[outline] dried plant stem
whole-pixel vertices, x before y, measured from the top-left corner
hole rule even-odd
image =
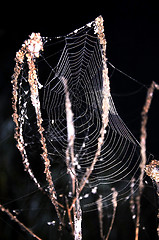
[[[98,160],[98,158],[100,155],[101,149],[104,141],[104,137],[106,132],[106,130],[105,130],[108,124],[109,118],[108,120],[109,111],[110,105],[109,107],[110,88],[109,83],[108,70],[106,62],[106,41],[104,32],[104,28],[103,21],[104,23],[102,16],[100,16],[95,19],[95,25],[94,30],[98,37],[100,45],[101,45],[102,57],[103,68],[102,72],[103,84],[103,89],[102,96],[103,94],[102,109],[102,126],[100,132],[100,136],[98,139],[97,151],[96,152],[94,158],[90,167],[88,168],[87,169],[79,185],[79,193],[82,191],[94,168],[95,165]],[[75,197],[70,208],[71,209],[77,199]]]
[[[149,89],[148,90],[147,94],[146,101],[141,114],[142,118],[141,123],[141,134],[140,138],[141,152],[141,160],[140,167],[141,171],[140,178],[139,186],[139,190],[142,191],[143,187],[143,182],[144,170],[146,162],[146,141],[147,135],[146,128],[148,117],[148,113],[151,103],[153,97],[154,89],[158,87],[157,86],[155,82],[152,82],[152,83]]]
[[[50,161],[48,155],[46,144],[46,140],[43,134],[44,129],[42,126],[42,122],[43,120],[41,114],[39,95],[38,88],[42,87],[38,81],[37,70],[35,64],[35,59],[39,57],[39,52],[43,50],[43,43],[41,37],[39,33],[31,33],[30,39],[26,40],[19,51],[16,56],[16,65],[14,70],[13,81],[12,80],[13,88],[13,111],[14,109],[13,119],[16,125],[15,133],[15,137],[18,142],[18,148],[22,155],[24,165],[30,176],[38,186],[40,189],[40,185],[37,181],[34,175],[29,166],[29,161],[28,161],[24,145],[24,141],[22,131],[22,123],[20,126],[18,122],[19,118],[17,108],[17,95],[18,83],[17,83],[19,75],[22,69],[24,58],[25,57],[27,58],[28,68],[29,68],[28,75],[28,80],[30,87],[31,97],[31,101],[33,106],[35,110],[37,122],[38,129],[40,136],[40,140],[42,147],[43,152],[41,155],[44,161],[45,167],[44,174],[45,172],[46,177],[49,187],[50,198],[55,208],[61,223],[61,217],[59,212],[58,205],[56,199],[56,193],[53,182],[50,169]],[[19,119],[24,120],[25,119]]]
[[[141,132],[140,141],[141,151],[141,155],[140,172],[141,170],[139,181],[139,194],[136,199],[137,208],[136,225],[135,236],[135,240],[138,240],[139,236],[140,218],[140,208],[141,196],[143,189],[144,186],[143,183],[144,172],[146,163],[146,143],[147,133],[146,128],[148,117],[148,112],[152,101],[153,95],[155,88],[159,90],[159,85],[158,85],[153,81],[149,89],[148,90],[146,100],[141,114],[142,118],[141,123]]]
[[[82,240],[82,212],[80,204],[79,195],[78,185],[76,187],[76,197],[77,199],[75,205],[74,220],[74,226],[75,236],[75,240]],[[78,183],[76,180],[76,184],[78,184]]]
[[[24,116],[23,110],[21,110],[21,112],[18,116],[17,104],[20,101],[18,97],[18,79],[22,69],[26,52],[25,43],[20,50],[16,53],[16,59],[15,57],[16,64],[14,68],[14,73],[12,77],[13,94],[12,101],[13,115],[12,115],[14,123],[15,123],[15,132],[14,136],[17,142],[17,147],[19,150],[22,156],[22,159],[25,171],[30,175],[30,177],[41,191],[42,189],[39,182],[37,180],[30,166],[25,148],[25,144],[23,136],[23,132]]]
[[[97,203],[98,214],[99,220],[100,231],[100,235],[101,239],[104,239],[103,230],[103,211],[102,206],[103,208],[102,199],[102,195],[99,195],[99,198],[96,203]]]
[[[66,150],[66,160],[67,168],[70,174],[72,181],[72,195],[74,196],[76,192],[76,201],[70,210],[67,199],[66,197],[66,203],[69,221],[71,226],[72,231],[75,240],[81,240],[82,238],[82,229],[81,225],[82,221],[82,213],[80,205],[79,195],[78,186],[78,181],[76,177],[75,168],[74,146],[75,132],[73,120],[73,115],[70,98],[69,95],[68,84],[67,80],[63,77],[61,77],[62,82],[63,82],[65,94],[65,102],[66,114],[67,126],[67,130],[68,146]],[[72,220],[71,211],[73,212],[74,220],[74,225],[73,227]]]
[[[28,79],[29,85],[30,83],[31,95],[32,103],[35,108],[37,118],[37,122],[38,130],[40,134],[41,138],[40,140],[42,147],[43,152],[41,155],[44,160],[45,168],[44,172],[46,175],[46,179],[48,183],[49,187],[50,198],[52,202],[56,209],[59,219],[61,218],[60,215],[58,208],[58,206],[56,200],[56,193],[53,182],[50,169],[50,161],[48,157],[48,153],[47,150],[45,136],[44,138],[43,132],[44,130],[42,126],[42,118],[41,114],[39,97],[38,90],[38,85],[36,79],[37,77],[35,73],[36,70],[34,62],[34,59],[28,57],[28,62],[29,68]]]
[[[114,189],[116,188],[112,188],[113,194],[112,198],[113,208],[113,213],[111,222],[108,233],[105,239],[106,240],[108,240],[112,229],[115,218],[116,211],[117,205],[117,200],[118,192]]]
[[[17,219],[17,217],[12,214],[9,210],[10,209],[5,208],[4,206],[0,204],[0,209],[1,211],[6,213],[10,218],[11,220],[15,222],[20,226],[23,231],[25,231],[34,238],[38,240],[43,240],[40,238],[35,234],[21,222]]]
[[[73,115],[69,93],[67,79],[63,77],[61,77],[62,82],[63,82],[65,94],[65,104],[66,114],[67,126],[67,130],[68,146],[66,150],[66,162],[68,170],[71,176],[72,182],[72,193],[74,196],[75,192],[75,170],[74,146],[75,132],[73,120]]]
[[[75,172],[74,155],[74,146],[75,132],[73,120],[73,115],[71,103],[69,95],[68,84],[67,79],[63,77],[61,77],[61,80],[64,86],[65,98],[65,106],[66,112],[67,130],[67,135],[68,145],[66,151],[66,161],[67,169],[70,174],[72,181],[72,193],[74,196],[75,192]]]
[[[134,193],[134,188],[135,180],[134,176],[131,180],[131,190],[130,205],[130,210],[132,215],[132,219],[135,219],[136,215],[135,214],[135,208]]]
[[[74,235],[74,228],[72,218],[71,212],[69,208],[69,204],[68,201],[67,196],[65,196],[66,204],[67,211],[70,227],[71,225],[72,235]]]
[[[144,172],[146,161],[146,141],[147,135],[146,128],[148,117],[148,112],[152,101],[153,95],[155,88],[159,90],[159,85],[158,85],[153,81],[149,89],[148,90],[146,99],[145,104],[142,111],[141,116],[142,116],[141,125],[141,134],[140,138],[141,152],[141,160],[140,167],[141,171],[139,185],[139,191],[142,191],[143,187],[143,180]]]
[[[157,218],[158,224],[157,229],[158,239],[159,237],[159,161],[157,160],[153,160],[149,163],[151,164],[146,165],[145,171],[148,176],[156,183],[156,191],[158,199],[158,211]]]
[[[96,31],[101,45],[102,53],[103,71],[102,69],[103,85],[103,94],[102,111],[103,109],[102,118],[102,126],[100,132],[100,136],[98,139],[98,144],[96,153],[91,165],[87,170],[83,178],[80,183],[80,189],[79,191],[81,192],[87,181],[94,168],[94,164],[95,165],[97,161],[99,156],[100,156],[101,148],[103,144],[105,132],[105,128],[107,127],[108,123],[109,105],[110,89],[109,84],[108,69],[106,63],[106,41],[104,32],[103,19],[100,15],[95,21],[95,31]]]

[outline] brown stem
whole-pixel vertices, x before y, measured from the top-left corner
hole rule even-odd
[[[0,204],[0,209],[1,211],[6,213],[10,218],[11,220],[15,222],[20,226],[23,231],[25,231],[34,238],[36,238],[38,240],[43,240],[39,237],[34,233],[27,227],[21,222],[17,219],[17,217],[12,214],[9,210],[10,209],[5,208],[4,206]]]
[[[139,194],[136,199],[137,209],[136,225],[135,234],[135,240],[138,240],[139,236],[140,218],[140,213],[141,209],[140,208],[141,196],[143,189],[144,185],[143,184],[143,180],[145,168],[146,162],[146,143],[147,133],[146,128],[148,117],[148,111],[149,111],[153,96],[153,95],[155,88],[158,89],[159,89],[159,85],[158,85],[153,81],[151,85],[148,90],[146,99],[141,115],[142,118],[141,123],[141,132],[140,141],[141,151],[141,155],[140,172],[141,170],[139,181]]]

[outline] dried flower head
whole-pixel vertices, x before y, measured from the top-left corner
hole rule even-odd
[[[153,180],[157,183],[159,183],[159,161],[157,160],[152,160],[150,164],[146,165],[145,170],[146,174]]]

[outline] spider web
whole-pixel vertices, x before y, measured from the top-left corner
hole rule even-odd
[[[73,122],[75,134],[74,145],[74,161],[75,175],[79,182],[81,182],[85,173],[92,163],[98,148],[98,140],[101,134],[102,123],[103,79],[102,71],[103,69],[102,48],[96,31],[94,21],[78,29],[67,35],[54,38],[42,37],[43,45],[44,50],[40,53],[40,57],[36,62],[38,73],[39,89],[41,109],[43,121],[44,135],[51,165],[51,170],[59,203],[63,204],[66,195],[69,200],[73,199],[73,194],[70,185],[71,179],[68,173],[66,154],[68,146],[67,112],[65,103],[66,99],[66,90],[62,79],[66,79],[70,102],[73,115]],[[102,208],[108,208],[112,203],[114,189],[118,192],[117,201],[129,199],[132,193],[132,179],[134,179],[133,193],[137,190],[140,172],[140,164],[141,160],[140,151],[140,145],[120,117],[115,107],[111,93],[109,99],[109,121],[104,133],[104,141],[102,145],[100,154],[92,172],[80,194],[81,207],[84,212],[95,211],[98,208],[97,203],[100,197],[102,201]],[[40,144],[40,136],[36,122],[36,116],[34,108],[31,101],[31,94],[28,82],[28,69],[27,60],[25,59],[23,68],[18,79],[18,109],[19,121],[22,121],[22,125],[25,148],[33,173],[45,192],[48,192],[47,183],[44,177],[44,167],[40,158],[42,152]]]
[[[97,149],[97,145],[102,125],[102,91],[103,83],[102,70],[103,66],[102,59],[102,52],[98,37],[94,30],[93,24],[88,24],[82,28],[71,33],[66,36],[58,38],[43,38],[44,44],[44,50],[41,54],[41,59],[37,62],[39,73],[39,80],[43,87],[40,93],[41,99],[45,133],[50,158],[53,162],[57,162],[56,157],[61,163],[65,163],[67,144],[68,144],[64,86],[61,78],[64,77],[67,81],[69,94],[72,107],[74,128],[75,128],[75,137],[74,146],[76,174],[80,181],[83,175],[92,162]],[[106,205],[111,202],[112,196],[111,188],[114,186],[118,193],[118,199],[122,199],[130,194],[130,188],[131,178],[138,178],[138,170],[140,162],[140,148],[139,144],[117,113],[112,97],[110,95],[109,100],[110,107],[109,114],[109,122],[106,129],[105,137],[100,156],[89,179],[81,199],[94,193],[104,196],[103,199]],[[91,206],[96,209],[96,202],[84,204],[84,208]],[[33,136],[31,133],[32,144],[38,140],[33,140]],[[26,143],[31,145],[27,138]],[[25,133],[25,137],[30,135]],[[36,139],[39,137],[35,134]]]

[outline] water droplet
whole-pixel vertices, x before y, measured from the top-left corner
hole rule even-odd
[[[85,141],[82,146],[83,149],[85,146]]]
[[[17,215],[19,215],[21,211],[22,210],[16,209],[12,211],[14,212],[13,213]]]
[[[97,187],[95,187],[92,189],[92,193],[95,194],[97,191]]]
[[[49,225],[55,226],[56,221],[52,220],[54,221],[48,222],[47,223],[49,226],[51,226]]]
[[[89,194],[88,193],[84,195],[84,198],[88,198],[89,196]]]
[[[68,197],[72,197],[72,192],[69,192],[68,195]]]
[[[130,197],[128,196],[124,199],[127,201]]]
[[[81,168],[81,167],[78,163],[77,168],[79,171]]]

